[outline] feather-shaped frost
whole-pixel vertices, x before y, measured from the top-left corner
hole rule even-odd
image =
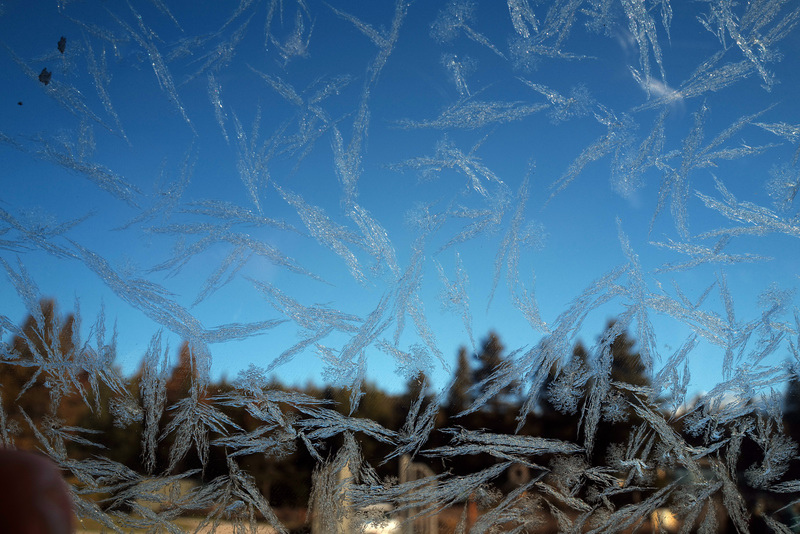
[[[538,29],[538,21],[527,0],[508,0],[508,7],[513,26],[516,32],[522,37],[527,39],[531,36],[531,32],[536,32]]]
[[[696,191],[696,194],[704,203],[707,207],[717,211],[732,221],[745,224],[744,225],[710,231],[703,234],[704,237],[748,235],[763,235],[775,232],[786,234],[793,237],[800,237],[800,226],[795,221],[781,217],[771,210],[747,201],[738,202],[721,181],[715,177],[715,182],[717,189],[723,197],[723,201]]]
[[[492,51],[501,58],[505,59],[504,54],[485,36],[471,27],[475,17],[474,13],[477,3],[473,0],[456,0],[440,11],[436,19],[431,26],[431,36],[438,41],[445,42],[451,41],[462,31],[468,38]]]
[[[77,516],[109,531],[290,531],[270,505],[304,498],[303,473],[313,479],[308,526],[314,533],[370,531],[378,504],[404,532],[461,514],[455,532],[595,532],[665,530],[671,513],[683,532],[789,530],[783,520],[800,486],[791,476],[798,456],[782,391],[797,372],[781,358],[799,358],[800,311],[793,310],[791,237],[798,237],[798,126],[790,89],[800,8],[785,0],[711,1],[680,9],[682,29],[675,31],[670,0],[449,1],[437,7],[399,0],[387,5],[320,6],[304,0],[242,0],[191,19],[164,0],[92,11],[62,0],[56,6],[64,36],[11,31],[8,62],[21,70],[0,149],[10,148],[0,218],[0,268],[8,282],[6,308],[31,314],[22,327],[0,314],[0,377],[0,444],[37,448],[65,473]],[[437,292],[474,347],[473,329],[490,323],[511,329],[519,318],[544,335],[517,342],[500,363],[474,374],[467,360],[449,387],[437,387],[449,370],[452,338],[429,310]],[[605,254],[568,242],[575,231],[604,248],[608,210],[617,212],[621,265],[608,268]],[[628,330],[644,370],[640,384],[618,377],[614,342]],[[39,294],[63,294],[66,279],[83,295],[72,324],[43,310]],[[333,386],[282,387],[302,367],[301,354]],[[48,28],[47,11],[0,10],[11,26]],[[575,346],[599,320],[618,318],[584,359]],[[391,368],[409,380],[409,394],[374,395],[373,378],[382,388]],[[90,279],[112,294],[93,323],[81,319],[82,306],[95,301]],[[189,145],[173,180],[158,175],[158,159]],[[187,361],[171,371],[167,335],[184,338]],[[161,326],[149,343],[139,341],[130,314]],[[65,195],[81,185],[48,174],[86,177],[88,197]],[[659,229],[668,207],[675,236],[642,237]],[[546,183],[523,177],[525,162],[535,159]],[[489,296],[486,317],[474,312],[473,289]],[[211,380],[256,358],[232,383]],[[400,182],[385,170],[411,170],[422,179]],[[540,253],[545,224],[560,242]],[[581,272],[571,270],[561,245],[573,247]],[[589,174],[605,158],[610,184]],[[106,326],[106,313],[120,316],[120,333]],[[188,391],[173,388],[188,364]],[[281,467],[294,460],[286,493]],[[546,322],[554,298],[567,303]],[[207,345],[227,343],[215,360]],[[20,388],[6,387],[6,379],[17,372]],[[144,361],[136,373],[137,347],[144,347]],[[182,470],[184,458],[206,470]],[[120,253],[147,266],[130,268]],[[300,217],[302,232],[283,218]],[[503,275],[509,292],[496,293]]]
[[[528,116],[548,108],[548,104],[530,104],[523,102],[489,101],[479,101],[470,99],[455,104],[443,110],[441,114],[435,119],[418,121],[407,119],[398,121],[398,125],[403,128],[422,128],[445,129],[455,128],[472,130],[491,125],[518,121]]]
[[[311,233],[320,243],[333,251],[344,260],[352,276],[361,283],[365,283],[366,279],[355,256],[347,247],[345,243],[354,244],[358,246],[363,246],[363,242],[355,235],[343,227],[335,223],[318,207],[309,205],[299,196],[273,184],[275,188],[284,199],[288,203],[295,208],[306,226]]]
[[[454,436],[451,441],[453,445],[423,451],[424,455],[435,456],[454,456],[468,454],[488,453],[496,457],[521,463],[528,464],[527,457],[549,454],[572,454],[584,451],[581,447],[571,443],[553,439],[528,436],[515,436],[494,434],[476,431],[444,429]]]
[[[195,130],[186,112],[179,96],[170,70],[167,66],[166,61],[156,45],[157,36],[152,30],[146,26],[142,17],[129,2],[128,6],[131,12],[137,20],[139,28],[138,32],[121,19],[112,13],[112,16],[122,28],[126,30],[137,44],[146,51],[160,88],[165,92],[168,98],[179,112],[189,127]]]
[[[456,252],[456,276],[455,281],[451,282],[447,277],[441,264],[437,263],[437,267],[442,284],[444,287],[441,294],[442,306],[444,310],[451,310],[460,316],[470,340],[471,345],[475,348],[475,342],[473,334],[469,300],[468,288],[469,280],[466,272],[463,266],[460,255]]]
[[[169,453],[169,464],[168,471],[172,471],[176,465],[187,453],[193,445],[205,469],[208,460],[209,448],[208,432],[212,431],[224,435],[228,433],[228,428],[242,430],[229,417],[209,403],[197,397],[196,389],[192,389],[192,395],[179,401],[169,409],[173,412],[172,418],[163,431],[163,435],[174,434],[174,441]]]
[[[108,91],[107,86],[110,80],[106,70],[105,47],[101,52],[99,63],[95,56],[90,42],[88,39],[84,41],[87,48],[87,58],[88,68],[94,80],[96,90],[104,106],[106,111],[113,119],[122,137],[127,140],[127,138],[118,115],[112,104]]]
[[[227,117],[224,110],[224,106],[222,100],[222,92],[221,87],[213,72],[207,73],[209,99],[214,112],[215,117],[220,127],[221,131],[226,143],[229,143],[229,139],[225,123]]]
[[[630,133],[633,128],[632,120],[625,116],[620,119],[609,112],[606,117],[598,117],[598,121],[605,125],[608,131],[583,150],[559,179],[550,186],[551,191],[550,200],[562,191],[583,172],[584,168],[590,163],[602,158],[615,151],[619,153],[624,148],[630,144]]]
[[[110,194],[134,207],[137,207],[137,197],[141,194],[138,188],[103,165],[83,160],[77,158],[67,150],[61,150],[45,140],[37,154],[40,158],[58,165],[68,170],[83,176]]]

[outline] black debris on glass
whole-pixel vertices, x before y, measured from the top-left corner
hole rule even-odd
[[[48,71],[45,67],[41,72],[38,77],[38,80],[45,85],[49,84],[52,76],[52,72]]]
[[[66,43],[66,37],[62,36],[58,42],[57,46],[60,53],[63,54],[65,53]]]

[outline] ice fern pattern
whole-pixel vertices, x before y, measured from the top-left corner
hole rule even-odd
[[[800,106],[798,102],[800,7],[787,0],[672,2],[665,0],[450,1],[242,0],[234,3],[129,0],[0,5],[2,88],[0,238],[0,446],[35,451],[53,461],[67,481],[79,532],[473,532],[796,532],[800,525],[800,253]]]

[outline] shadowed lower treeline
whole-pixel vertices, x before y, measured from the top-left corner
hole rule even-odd
[[[175,365],[167,349],[159,368],[143,364],[135,375],[123,378],[114,367],[115,333],[109,337],[99,322],[94,329],[95,347],[75,345],[75,316],[59,316],[54,301],[41,301],[41,316],[29,316],[4,348],[0,378],[3,410],[0,435],[4,446],[45,452],[48,456],[78,461],[100,456],[136,472],[161,477],[189,474],[184,478],[206,483],[228,477],[234,464],[275,509],[302,509],[311,501],[314,472],[343,448],[345,436],[334,420],[340,416],[352,431],[354,419],[365,423],[355,435],[366,465],[387,485],[397,484],[400,458],[397,445],[425,432],[413,426],[423,412],[430,414],[428,437],[408,451],[438,474],[464,478],[510,460],[514,465],[472,494],[473,505],[491,511],[521,491],[531,509],[548,518],[540,527],[587,529],[635,507],[679,512],[688,531],[762,531],[777,517],[786,525],[792,524],[800,466],[797,457],[800,434],[800,381],[791,380],[784,397],[732,399],[711,407],[699,397],[688,403],[656,394],[633,339],[624,332],[611,336],[613,321],[591,353],[579,342],[558,366],[554,363],[540,389],[535,409],[522,418],[526,376],[514,377],[496,385],[510,361],[498,333],[489,333],[476,354],[460,349],[450,388],[436,397],[423,374],[408,380],[404,394],[391,395],[372,383],[363,383],[361,401],[353,408],[351,391],[333,386],[290,388],[253,366],[235,380],[196,385],[201,375],[190,343],[180,345]],[[78,493],[106,510],[128,513],[133,503],[116,495],[112,484],[99,491],[73,473],[64,472]],[[542,438],[542,451],[523,454],[513,447],[515,436]],[[256,391],[275,400],[266,406],[247,396]],[[697,498],[701,484],[707,484],[706,501]],[[608,385],[598,401],[599,380]],[[628,530],[643,526],[632,519]],[[189,425],[198,416],[205,425]],[[298,393],[309,402],[297,403]]]

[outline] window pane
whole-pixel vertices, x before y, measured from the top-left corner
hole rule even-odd
[[[670,5],[669,0],[350,2],[287,1],[98,3],[64,1],[0,5],[3,189],[0,198],[0,333],[1,445],[49,457],[68,484],[78,530],[348,532],[792,531],[797,528],[800,312],[797,307],[800,167],[800,111],[797,97],[800,8],[783,0],[733,4],[724,0]]]

